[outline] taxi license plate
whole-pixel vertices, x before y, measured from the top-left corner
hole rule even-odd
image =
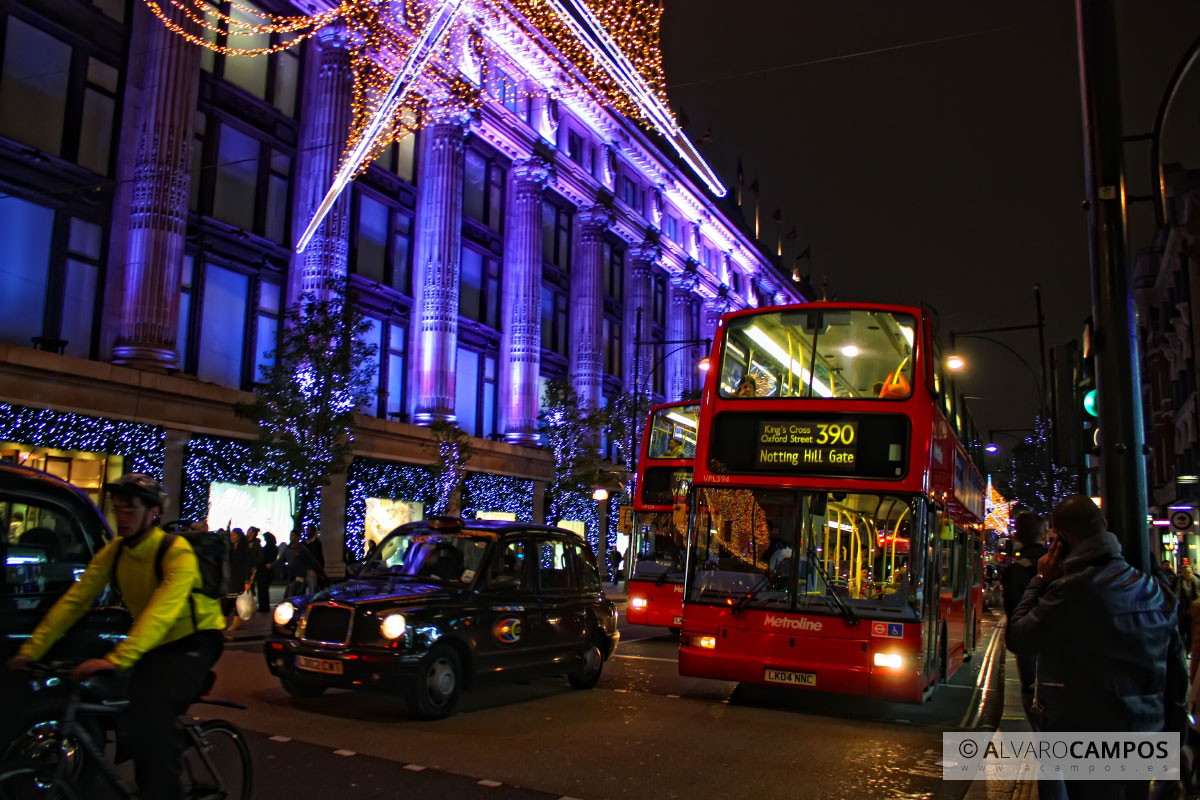
[[[677,616],[673,618],[673,625],[677,625],[677,626],[682,624],[682,618],[681,616]]]
[[[766,682],[780,684],[812,687],[816,685],[816,673],[805,673],[788,671],[766,668],[764,677]]]
[[[339,661],[313,658],[302,656],[296,656],[296,664],[297,668],[309,671],[327,674],[339,675],[343,674],[343,664]]]

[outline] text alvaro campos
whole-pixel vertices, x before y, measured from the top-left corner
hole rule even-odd
[[[1021,733],[997,731],[970,733],[949,732],[943,734],[942,766],[944,780],[1031,780],[1039,778],[1058,778],[1064,780],[1130,780],[1177,779],[1179,775],[1179,733],[1084,732],[1074,733]]]

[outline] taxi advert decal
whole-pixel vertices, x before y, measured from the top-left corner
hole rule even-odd
[[[512,617],[499,620],[493,627],[492,632],[495,639],[501,644],[514,644],[519,641],[523,633],[523,621],[519,618]]]

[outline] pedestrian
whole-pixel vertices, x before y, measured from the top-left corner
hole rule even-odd
[[[1037,571],[1008,621],[1007,644],[1019,656],[1037,656],[1031,712],[1039,730],[1047,732],[1159,732],[1175,722],[1184,695],[1174,683],[1187,678],[1167,665],[1181,662],[1182,648],[1177,626],[1174,598],[1156,579],[1133,568],[1124,560],[1118,539],[1108,531],[1101,511],[1089,497],[1078,495],[1065,499],[1052,513],[1053,543],[1037,564]],[[1147,781],[1110,782],[1066,781],[1068,798],[1146,798]]]
[[[1023,511],[1016,515],[1012,540],[1014,558],[1004,569],[1000,576],[1002,596],[1005,613],[1011,623],[1013,615],[1029,584],[1038,572],[1037,563],[1048,552],[1044,543],[1046,524],[1042,517],[1031,511]],[[1029,654],[1016,654],[1022,706],[1033,731],[1038,731],[1040,720],[1033,712],[1034,690],[1037,656]],[[1066,797],[1065,788],[1061,779],[1054,778],[1038,779],[1038,795],[1041,800],[1059,800]],[[1011,641],[1008,645],[1012,650]]]
[[[310,556],[310,566],[306,578],[309,593],[325,589],[329,584],[325,571],[325,562],[322,543],[320,539],[319,530],[316,525],[310,525],[304,545]]]
[[[1185,564],[1181,569],[1175,585],[1175,591],[1178,603],[1179,621],[1179,626],[1185,649],[1190,652],[1192,645],[1192,606],[1200,597],[1200,578],[1196,577],[1191,566]]]
[[[234,528],[229,532],[230,544],[230,579],[222,610],[226,615],[227,621],[226,632],[231,633],[241,627],[242,621],[236,610],[236,602],[238,595],[249,589],[251,572],[252,572],[250,544],[241,528]]]
[[[261,613],[270,611],[270,588],[274,575],[276,562],[278,558],[279,551],[274,534],[268,531],[263,534],[263,543],[261,551],[261,564],[258,568],[256,579],[256,590],[258,606],[258,611]]]
[[[620,581],[621,573],[620,573],[623,557],[619,550],[613,545],[609,550],[607,554],[611,582],[616,583]]]
[[[294,529],[291,533],[290,541],[282,558],[286,564],[285,574],[287,579],[284,597],[290,597],[307,594],[307,585],[308,575],[313,565],[312,555],[302,540],[301,533],[298,529]]]
[[[1165,581],[1167,586],[1173,591],[1175,591],[1177,580],[1177,576],[1169,560],[1163,559],[1160,564],[1155,570],[1156,576]]]

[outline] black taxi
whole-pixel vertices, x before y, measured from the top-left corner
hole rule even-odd
[[[565,674],[572,686],[585,690],[595,685],[619,638],[615,606],[603,593],[590,548],[577,534],[559,528],[528,524],[439,517],[398,527],[375,547],[355,577],[311,596],[290,598],[275,608],[272,633],[263,644],[268,667],[293,696],[313,696],[331,687],[393,693],[404,697],[415,716],[433,720],[453,713],[462,690],[484,678],[521,679],[543,674]]]

